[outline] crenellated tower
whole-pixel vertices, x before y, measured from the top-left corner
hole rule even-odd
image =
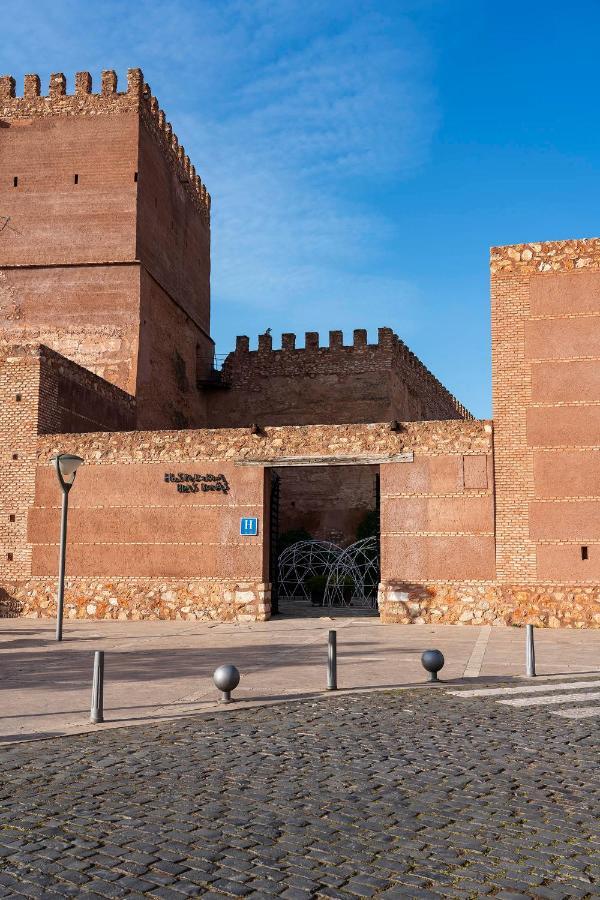
[[[119,92],[115,71],[103,71],[98,92],[93,92],[90,73],[78,72],[70,94],[63,73],[51,75],[48,93],[43,96],[38,75],[26,75],[22,95],[18,95],[13,77],[0,77],[0,340],[8,344],[45,344],[137,397],[138,427],[163,428],[205,424],[204,397],[195,387],[203,366],[210,368],[214,348],[210,335],[210,197],[139,69],[129,69],[126,90]]]

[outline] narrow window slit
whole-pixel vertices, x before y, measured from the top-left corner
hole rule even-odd
[[[18,177],[16,176],[14,176],[13,181],[13,187],[18,187]]]
[[[581,546],[581,559],[584,560],[588,560],[589,556],[588,555],[588,547],[586,546]]]
[[[74,174],[74,184],[76,184],[76,186],[79,182],[79,176],[78,174]]]

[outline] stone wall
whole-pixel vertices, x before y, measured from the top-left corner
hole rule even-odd
[[[462,406],[389,328],[379,328],[378,344],[368,344],[366,330],[355,330],[352,346],[344,346],[342,331],[330,331],[329,346],[319,347],[319,334],[306,332],[304,348],[296,348],[294,334],[283,334],[281,350],[273,350],[271,335],[259,335],[258,350],[250,350],[248,337],[237,337],[236,350],[226,358],[222,376],[229,389],[211,393],[208,399],[208,423],[214,427],[257,424],[262,425],[337,423],[359,423],[397,419],[401,421],[470,418],[470,414]]]
[[[335,457],[351,464],[356,457],[373,459],[373,465],[407,451],[433,456],[444,455],[448,453],[463,454],[489,453],[492,445],[491,423],[477,420],[449,420],[401,423],[396,431],[387,423],[348,425],[283,426],[266,428],[255,434],[246,428],[203,429],[124,433],[40,436],[37,443],[38,464],[45,465],[58,448],[66,452],[75,452],[98,465],[122,463],[192,460],[234,460],[240,464],[260,463],[277,465],[281,460]]]
[[[415,583],[395,581],[381,584],[379,592],[379,609],[382,622],[388,624],[406,624],[511,625],[520,626],[528,623],[539,627],[600,628],[600,586],[575,587],[567,585],[504,585],[497,582]]]
[[[270,585],[259,582],[238,582],[227,579],[175,579],[81,578],[67,577],[65,585],[65,599],[64,614],[67,619],[132,620],[172,620],[237,622],[262,621],[270,617]],[[6,579],[0,589],[0,617],[46,618],[56,616],[56,578]]]

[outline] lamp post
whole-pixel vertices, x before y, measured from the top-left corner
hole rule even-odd
[[[84,460],[77,456],[69,454],[58,454],[53,460],[62,492],[62,501],[60,535],[59,564],[57,611],[56,636],[56,641],[62,641],[62,628],[64,597],[64,587],[67,527],[68,497],[69,492],[74,482],[77,470]]]

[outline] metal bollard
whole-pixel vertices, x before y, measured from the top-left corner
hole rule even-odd
[[[102,723],[104,721],[103,710],[103,690],[104,668],[104,651],[95,651],[94,660],[92,695],[90,721],[94,724]]]
[[[429,681],[439,683],[439,679],[437,674],[443,667],[445,663],[445,659],[442,652],[437,649],[431,649],[423,651],[421,658],[421,662],[423,666],[430,674]]]
[[[327,690],[337,690],[337,652],[336,631],[331,629],[328,633],[328,657],[327,680]]]
[[[533,624],[526,624],[526,677],[536,677],[535,662],[534,630],[534,629]]]
[[[240,679],[240,672],[233,664],[226,664],[217,668],[213,675],[213,680],[215,685],[221,692],[221,697],[219,702],[224,703],[228,703],[233,702],[231,692],[239,685]]]

